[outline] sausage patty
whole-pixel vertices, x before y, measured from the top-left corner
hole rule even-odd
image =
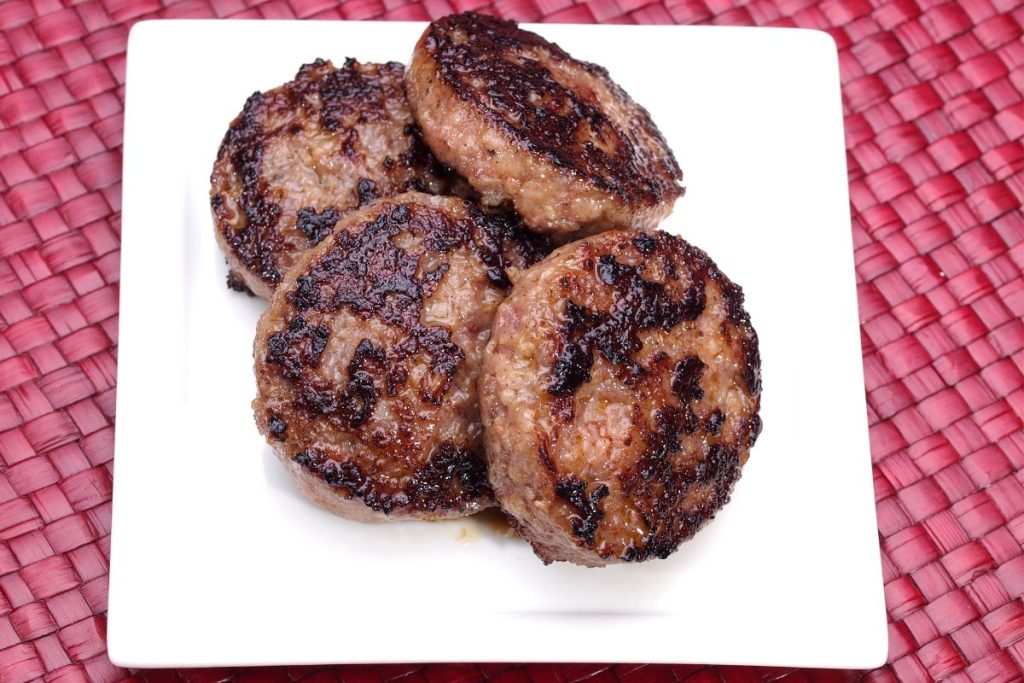
[[[562,242],[612,228],[653,228],[671,212],[675,200],[682,194],[680,169],[668,145],[646,111],[634,102],[610,77],[603,67],[577,60],[555,45],[511,22],[470,13],[445,17],[430,24],[417,44],[406,78],[407,96],[427,142],[439,159],[466,177],[488,205],[510,201],[531,228]]]
[[[375,199],[410,190],[444,193],[449,189],[450,172],[438,163],[421,139],[403,92],[403,64],[362,64],[350,59],[339,69],[322,59],[301,68],[294,80],[270,91],[252,94],[222,140],[211,176],[211,200],[217,241],[226,254],[232,274],[228,285],[268,298],[299,253],[321,241],[344,214]]]
[[[376,202],[341,219],[337,229],[313,249],[302,254],[276,290],[268,308],[259,321],[254,348],[258,395],[253,404],[257,425],[296,478],[302,491],[313,501],[342,516],[365,521],[410,518],[436,519],[473,513],[492,504],[481,435],[476,384],[482,354],[495,311],[508,286],[506,267],[531,265],[543,255],[543,247],[511,221],[487,216],[461,199],[409,193]]]
[[[520,276],[512,293],[499,308],[485,353],[479,386],[490,480],[499,503],[544,562],[563,560],[589,566],[666,557],[701,528],[726,502],[761,428],[759,412],[761,384],[758,339],[743,306],[742,290],[721,273],[706,254],[677,237],[662,233],[611,231],[564,246]]]

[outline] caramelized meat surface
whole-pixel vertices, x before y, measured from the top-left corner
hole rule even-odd
[[[677,237],[662,233],[611,231],[561,247],[543,262],[521,274],[511,295],[500,305],[484,356],[479,386],[490,479],[498,502],[545,562],[563,560],[590,566],[667,557],[702,527],[726,503],[762,427],[759,417],[761,378],[757,336],[744,309],[742,290],[722,274],[706,254]]]
[[[328,61],[318,60],[301,68],[294,80],[265,93],[253,93],[224,136],[212,171],[210,196],[217,240],[227,257],[232,273],[228,284],[234,289],[247,289],[267,299],[300,253],[320,242],[347,212],[380,198],[415,189],[434,194],[447,194],[454,180],[452,174],[435,159],[421,139],[403,92],[404,67],[398,63],[362,64],[350,59],[339,69]]]
[[[342,516],[365,521],[417,518],[434,519],[470,514],[493,504],[483,448],[476,385],[482,355],[496,308],[506,295],[509,269],[532,265],[546,253],[543,245],[512,221],[489,217],[461,199],[409,193],[382,200],[342,218],[336,230],[299,258],[278,287],[258,326],[254,349],[258,395],[253,405],[257,426],[295,476],[302,491],[315,502]]]
[[[472,13],[447,16],[430,24],[416,46],[406,79],[408,98],[425,139],[438,158],[465,176],[486,204],[511,203],[531,228],[562,242],[612,228],[653,228],[667,215],[682,192],[680,169],[670,149],[648,114],[615,83],[604,68],[575,59],[557,46],[511,22]]]

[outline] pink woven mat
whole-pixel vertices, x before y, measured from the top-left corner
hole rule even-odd
[[[828,29],[839,45],[872,451],[889,623],[889,664],[871,673],[688,666],[522,665],[446,665],[135,672],[138,679],[341,679],[349,683],[405,682],[618,683],[737,680],[884,680],[1019,681],[1024,679],[1024,442],[1022,427],[1024,351],[1024,218],[1023,4],[1018,0],[971,0],[963,4],[933,0],[667,0],[450,0],[354,0],[340,6],[333,0],[1,0],[0,5],[0,480],[0,682],[115,680],[133,675],[110,664],[104,642],[110,521],[118,299],[121,150],[126,38],[132,22],[155,17],[427,19],[471,8],[530,21],[752,24]]]

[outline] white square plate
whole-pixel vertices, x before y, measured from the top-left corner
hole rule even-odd
[[[423,25],[407,23],[165,21],[136,24],[130,36],[125,134],[121,312],[113,547],[108,634],[110,658],[121,665],[152,666],[460,661],[645,662],[867,667],[884,663],[886,627],[866,420],[836,49],[825,33],[784,29],[548,25],[534,28],[578,57],[601,63],[653,115],[686,172],[687,193],[664,226],[703,247],[744,290],[762,345],[764,431],[729,504],[712,524],[668,560],[596,570],[537,561],[526,543],[493,533],[477,520],[367,526],[333,517],[303,500],[254,427],[250,404],[255,392],[250,349],[261,302],[226,290],[224,261],[215,244],[208,203],[208,176],[221,137],[249,94],[284,83],[313,58],[407,61]]]

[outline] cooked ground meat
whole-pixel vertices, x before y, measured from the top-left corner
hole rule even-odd
[[[448,192],[455,180],[450,171],[439,164],[422,141],[404,95],[402,64],[361,64],[349,58],[340,69],[321,59],[302,67],[294,80],[267,92],[252,94],[222,140],[211,176],[211,202],[217,240],[226,255],[231,271],[229,287],[268,298],[300,253],[321,241],[345,214],[376,199],[413,189],[439,195]]]
[[[510,202],[531,228],[562,242],[613,228],[654,228],[670,211],[681,192],[682,175],[671,150],[646,111],[634,102],[610,77],[604,68],[574,59],[557,46],[511,22],[467,12],[442,18],[430,24],[417,44],[406,78],[407,96],[425,139],[437,157],[466,177],[487,205]]]
[[[257,426],[292,472],[303,492],[315,502],[342,516],[365,521],[417,518],[436,519],[473,513],[493,504],[482,443],[476,384],[481,358],[495,310],[506,294],[509,268],[532,265],[544,255],[545,247],[511,220],[488,217],[461,199],[409,193],[382,200],[340,219],[338,227],[317,246],[300,255],[279,286],[258,325],[254,348],[258,395],[253,404]]]
[[[499,503],[544,562],[563,560],[590,566],[667,557],[702,527],[726,502],[762,426],[759,416],[761,381],[758,339],[744,308],[742,290],[722,274],[706,254],[679,238],[662,232],[611,231],[564,246],[520,276],[511,295],[499,307],[481,371],[479,387],[490,480]]]

